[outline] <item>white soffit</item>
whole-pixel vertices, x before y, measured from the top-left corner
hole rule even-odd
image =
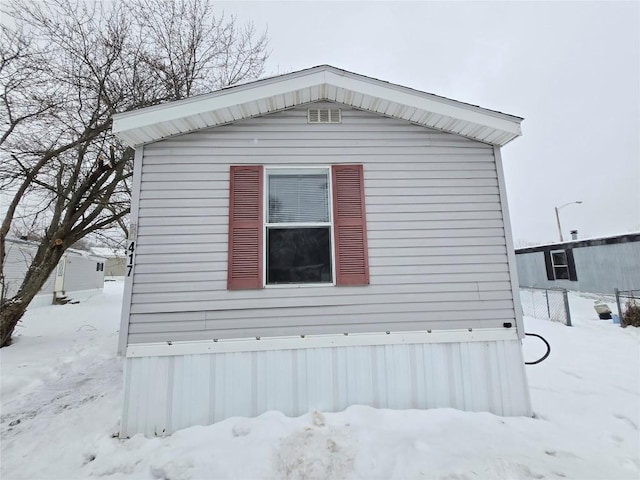
[[[301,71],[231,87],[209,94],[120,114],[114,116],[113,131],[126,145],[133,146],[154,142],[172,136],[283,110],[299,105],[322,100],[333,101],[371,112],[460,135],[487,143],[501,146],[521,135],[520,125],[522,118],[490,110],[338,69],[324,65]]]

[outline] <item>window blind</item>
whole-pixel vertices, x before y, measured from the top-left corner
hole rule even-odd
[[[328,185],[328,174],[269,174],[268,178],[269,184],[269,200],[268,223],[306,223],[329,222]]]

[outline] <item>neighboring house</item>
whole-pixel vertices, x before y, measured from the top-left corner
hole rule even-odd
[[[124,249],[119,249],[107,247],[91,247],[90,250],[92,254],[101,256],[105,259],[104,276],[111,277],[117,276],[121,277],[125,275],[126,267],[126,257]]]
[[[576,291],[613,294],[616,287],[621,290],[640,289],[640,232],[620,235],[590,239],[576,240],[516,249],[516,257],[520,286],[545,287],[558,287]]]
[[[312,410],[337,411],[355,403],[395,409],[446,407],[508,415],[532,414],[520,343],[524,333],[518,298],[518,286],[499,147],[520,135],[520,118],[422,92],[326,66],[321,66],[115,116],[114,133],[135,151],[129,261],[133,269],[125,284],[120,350],[125,356],[125,391],[121,435],[163,435],[195,424],[208,424],[233,416],[252,416],[273,409],[295,416]]]
[[[86,251],[74,249],[67,249],[56,267],[39,292],[29,304],[29,308],[50,305],[58,299],[66,298],[71,301],[82,301],[102,291],[104,282],[104,257],[92,255]],[[6,238],[6,255],[4,268],[5,276],[5,297],[12,297],[18,290],[37,250],[37,246],[34,242],[12,238]]]

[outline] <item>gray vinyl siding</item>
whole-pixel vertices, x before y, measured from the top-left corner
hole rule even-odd
[[[344,107],[341,125],[307,125],[306,106],[184,135],[145,146],[143,155],[136,255],[128,343],[329,333],[345,333],[488,327],[502,327],[503,322],[515,320],[496,167],[492,146],[396,120]],[[354,287],[267,288],[256,290],[232,291],[226,290],[227,266],[229,166],[242,164],[326,166],[338,164],[364,164],[365,191],[371,285]]]
[[[519,282],[521,286],[552,287],[558,287],[577,291],[597,293],[614,293],[615,288],[622,290],[640,289],[640,242],[629,242],[616,244],[587,246],[572,249],[576,269],[577,281],[561,280],[551,281],[547,279],[544,255],[544,251],[516,254]]]

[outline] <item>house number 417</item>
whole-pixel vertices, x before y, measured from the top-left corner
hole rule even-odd
[[[135,251],[135,241],[131,240],[133,241],[129,241],[127,249],[127,276],[131,276],[132,270],[133,270]]]

